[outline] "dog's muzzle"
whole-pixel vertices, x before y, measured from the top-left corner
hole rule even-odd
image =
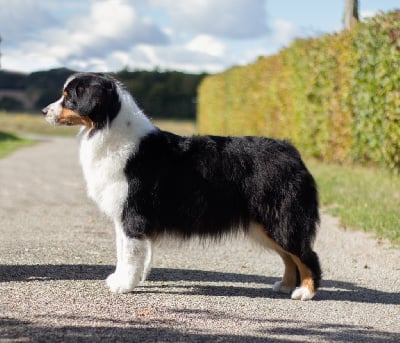
[[[56,125],[57,123],[58,117],[60,116],[61,108],[61,104],[58,102],[56,102],[49,105],[41,110],[42,114],[45,116],[46,121],[52,125]]]
[[[41,111],[44,116],[46,116],[48,112],[49,108],[48,110],[48,106],[44,108],[41,110]]]

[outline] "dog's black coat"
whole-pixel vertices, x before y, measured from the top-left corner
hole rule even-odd
[[[123,222],[127,234],[132,237],[151,236],[165,231],[187,237],[196,234],[202,236],[220,236],[233,230],[242,229],[247,230],[250,222],[257,222],[267,229],[270,237],[281,245],[284,249],[297,255],[307,252],[315,235],[316,225],[319,221],[317,189],[313,178],[304,165],[297,150],[288,142],[258,137],[228,137],[206,136],[183,137],[162,131],[156,131],[143,138],[136,153],[128,160],[125,170],[129,185],[129,193],[123,213]]]

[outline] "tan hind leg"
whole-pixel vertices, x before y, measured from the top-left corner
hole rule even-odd
[[[299,271],[300,275],[300,286],[295,289],[291,295],[291,298],[297,300],[307,300],[312,299],[316,292],[313,276],[313,274],[309,268],[300,260],[300,258],[295,255],[291,254],[291,256]]]
[[[289,252],[284,249],[268,235],[265,229],[260,225],[256,224],[251,226],[249,233],[250,237],[255,241],[265,247],[276,251],[282,257],[285,267],[285,271],[282,280],[277,282],[273,286],[274,292],[291,293],[292,291],[291,298],[297,300],[309,300],[315,295],[316,291],[314,284],[313,275],[310,269],[301,261],[299,257]],[[296,288],[297,275],[296,270],[296,266],[299,271],[300,277],[300,287]]]
[[[273,291],[278,292],[290,294],[296,287],[297,277],[296,269],[296,265],[289,254],[282,251],[276,251],[281,257],[284,263],[285,267],[285,271],[281,281],[277,281],[273,286]]]

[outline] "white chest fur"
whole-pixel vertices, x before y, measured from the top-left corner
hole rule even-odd
[[[124,172],[127,160],[134,151],[134,143],[116,144],[108,137],[103,137],[99,134],[89,138],[82,138],[80,152],[80,160],[86,182],[89,197],[93,199],[104,213],[112,218],[117,219],[121,215],[124,203],[128,194],[128,184]]]
[[[139,109],[129,94],[120,91],[121,109],[117,116],[113,121],[110,127],[107,127],[97,132],[90,138],[85,128],[81,133],[80,160],[87,185],[88,196],[93,199],[104,213],[115,220],[120,219],[125,201],[126,201],[128,193],[128,183],[124,171],[128,158],[135,153],[141,139],[155,128],[149,120]]]

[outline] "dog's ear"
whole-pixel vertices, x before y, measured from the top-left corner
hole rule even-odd
[[[85,90],[85,86],[81,83],[80,85],[79,83],[75,89],[75,92],[78,98],[81,98],[84,94]]]
[[[118,113],[121,106],[115,82],[113,80],[100,76],[89,78],[89,80],[83,79],[75,86],[78,107],[77,112],[81,115],[89,117],[97,128],[102,128],[113,120]]]

